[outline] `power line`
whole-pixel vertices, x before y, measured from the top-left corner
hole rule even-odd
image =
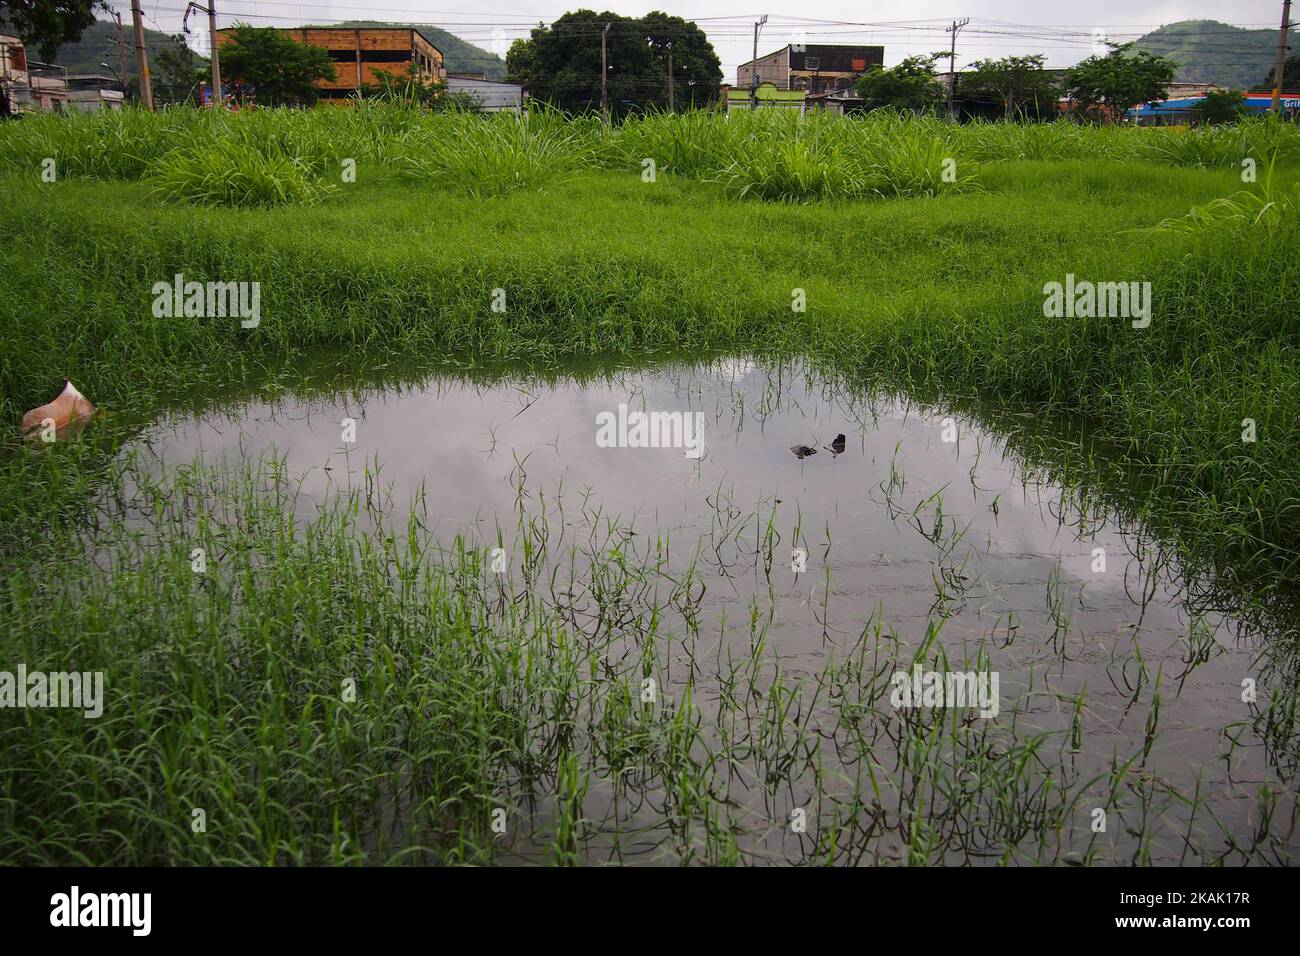
[[[946,20],[938,18],[889,21],[853,21],[774,14],[769,19],[767,34],[772,40],[794,42],[815,37],[909,50],[922,49],[944,35]],[[1020,40],[1038,52],[1072,53],[1094,46],[1100,39],[1121,42],[1138,39],[1148,34],[1129,32],[1161,24],[1125,24],[1102,35],[1082,31],[1101,27],[1087,24],[1026,24],[974,18],[963,32],[963,47],[975,49],[1005,49]],[[556,29],[557,23],[536,20],[532,15],[511,13],[484,20],[482,11],[429,11],[430,16],[467,18],[437,22],[421,21],[380,21],[404,28],[436,27],[467,43],[525,38],[536,28]],[[1167,48],[1166,55],[1178,56],[1184,43],[1193,43],[1196,52],[1225,57],[1259,52],[1254,39],[1242,36],[1257,25],[1253,23],[1191,33],[1162,34],[1152,39]],[[685,18],[692,28],[668,29],[661,32],[667,39],[695,34],[696,25],[710,40],[734,47],[751,36],[752,14]],[[230,22],[254,20],[282,26],[295,20],[294,16],[223,10],[223,17]],[[599,36],[600,28],[583,24],[564,24],[568,36]],[[327,26],[358,22],[358,17],[326,17],[306,26]],[[183,8],[163,5],[165,0],[157,0],[153,13],[182,14]],[[304,9],[335,10],[332,5],[306,2],[293,5]],[[398,8],[368,7],[364,13],[374,14]],[[152,15],[149,20],[163,32],[167,32]],[[1203,38],[1223,38],[1206,44]],[[229,0],[241,4],[249,0]]]

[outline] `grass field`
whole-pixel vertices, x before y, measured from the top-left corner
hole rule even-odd
[[[704,841],[682,839],[681,859],[739,860],[706,767],[750,746],[775,763],[803,741],[769,711],[740,738],[712,743],[702,765],[698,722],[689,707],[649,720],[596,703],[587,659],[601,651],[551,618],[497,617],[463,556],[422,542],[415,527],[363,534],[345,501],[305,528],[285,519],[286,483],[273,466],[240,474],[179,473],[151,490],[154,537],[133,535],[104,503],[125,478],[115,454],[135,421],[295,380],[304,361],[342,353],[359,369],[463,356],[543,369],[568,356],[658,357],[703,352],[800,354],[856,387],[883,387],[986,410],[1029,408],[1068,440],[1043,463],[1133,510],[1165,534],[1189,568],[1224,584],[1245,604],[1288,623],[1300,566],[1300,276],[1297,130],[1268,124],[1194,132],[1049,126],[946,126],[938,121],[651,117],[617,129],[544,115],[526,121],[366,110],[212,116],[189,112],[25,121],[0,127],[0,228],[0,420],[9,435],[0,451],[0,659],[110,673],[112,710],[89,731],[79,714],[5,714],[0,725],[0,858],[23,862],[353,862],[491,860],[490,795],[532,779],[558,802],[547,824],[555,862],[577,861],[576,821],[593,766],[648,760],[675,813],[703,826]],[[1002,793],[980,790],[927,822],[899,813],[910,862],[942,860],[975,805],[991,814],[995,855],[1012,862],[1056,859],[1071,806],[1044,795],[1022,739],[980,772],[1016,782]],[[153,318],[151,286],[180,272],[188,279],[260,282],[262,321],[254,330],[229,319]],[[1070,276],[1152,283],[1152,324],[1044,317],[1044,285]],[[33,449],[16,437],[22,411],[52,398],[67,377],[111,415],[80,441]],[[964,729],[942,722],[893,728],[918,743],[937,733],[948,743],[899,773],[898,793],[942,792],[982,750]],[[234,566],[215,592],[195,591],[183,548],[164,545],[167,529],[190,524],[239,539]],[[868,795],[828,823],[810,859],[842,863],[871,812]],[[1263,706],[1272,734],[1294,733],[1297,672],[1282,667],[1281,691]],[[345,713],[328,705],[340,660],[371,676],[361,705]],[[823,676],[828,685],[882,691],[865,656]],[[1275,837],[1237,853],[1275,863],[1293,829]],[[197,840],[189,827],[192,805],[225,824]],[[730,679],[771,681],[758,657]],[[375,819],[403,819],[402,836],[376,836]],[[1242,158],[1257,161],[1258,182],[1242,183]],[[607,553],[581,574],[610,573]],[[71,557],[108,550],[110,562]],[[1240,439],[1248,417],[1259,439]],[[58,178],[40,181],[48,157]]]

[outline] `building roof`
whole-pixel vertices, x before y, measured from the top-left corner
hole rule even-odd
[[[490,80],[474,76],[468,76],[461,74],[447,74],[447,80],[448,86],[477,87],[493,87],[518,91],[522,91],[522,84]]]
[[[104,88],[93,89],[69,90],[68,95],[70,100],[81,102],[89,102],[97,100],[112,102],[120,102],[124,101],[123,91]]]

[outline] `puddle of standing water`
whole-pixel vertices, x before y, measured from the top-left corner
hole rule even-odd
[[[438,375],[419,387],[384,388],[322,399],[293,396],[151,425],[125,450],[172,466],[192,461],[235,464],[273,450],[301,484],[295,507],[305,521],[338,488],[380,489],[397,520],[423,488],[423,522],[442,543],[463,540],[517,569],[527,514],[550,523],[545,546],[558,554],[616,526],[621,558],[651,567],[663,581],[692,580],[690,607],[664,606],[664,628],[676,637],[662,691],[670,699],[690,679],[704,711],[717,713],[724,648],[748,654],[758,632],[786,678],[811,685],[868,643],[887,648],[902,670],[928,638],[945,653],[950,668],[996,677],[990,716],[960,710],[964,727],[997,729],[990,752],[1049,733],[1037,762],[1041,779],[1080,797],[1052,835],[1053,857],[1091,852],[1099,861],[1130,861],[1144,842],[1152,862],[1188,862],[1189,828],[1206,852],[1252,844],[1260,786],[1295,804],[1266,741],[1253,732],[1241,680],[1258,673],[1262,638],[1228,613],[1192,608],[1175,572],[1141,531],[1026,473],[999,438],[965,417],[843,388],[799,365],[730,360],[623,372],[593,380],[503,381],[485,386]],[[881,818],[911,813],[896,735],[882,734],[845,757],[845,707],[822,696],[810,705],[810,724],[829,742],[821,758],[830,771],[814,792],[844,796],[877,770],[886,796],[873,801]],[[789,824],[813,791],[793,781],[777,794],[751,780],[727,791],[749,814],[743,851],[766,860],[806,859],[810,837]],[[620,858],[628,837],[652,861],[672,826],[644,810],[624,812],[607,790],[595,785],[587,796],[584,850],[588,859]],[[601,447],[600,422],[625,411],[670,412],[701,420],[700,447]],[[901,859],[904,840],[886,824],[866,838],[869,859]],[[1004,844],[977,849],[954,831],[938,860],[998,859]],[[589,581],[565,593],[575,626],[601,616]],[[1125,798],[1116,798],[1112,770],[1135,755]],[[605,622],[608,639],[636,643],[636,619],[622,630]],[[509,852],[528,859],[541,853],[525,834]],[[972,772],[961,785],[996,789],[997,783]],[[1154,693],[1161,694],[1154,741],[1150,737]],[[1105,831],[1095,830],[1098,806],[1110,814]],[[1193,812],[1184,803],[1199,789],[1201,806]],[[1271,842],[1295,848],[1288,830]]]

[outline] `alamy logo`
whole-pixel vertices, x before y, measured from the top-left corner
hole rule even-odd
[[[0,708],[65,708],[82,709],[86,718],[99,718],[103,711],[104,672],[28,672],[24,664],[19,664],[16,672],[0,671]]]
[[[147,936],[151,933],[151,893],[81,893],[78,886],[73,885],[69,893],[56,893],[51,898],[50,924],[54,927],[130,927],[136,937]]]
[[[629,411],[627,404],[619,404],[617,411],[602,411],[596,415],[597,432],[596,437],[597,446],[603,448],[685,448],[687,457],[699,458],[702,447],[703,414],[675,411]]]
[[[1073,273],[1067,274],[1065,283],[1049,282],[1043,286],[1043,316],[1051,318],[1132,318],[1132,328],[1142,329],[1150,325],[1152,311],[1151,282],[1076,282]]]
[[[256,328],[260,322],[260,282],[185,282],[183,274],[176,273],[172,283],[161,281],[155,283],[151,291],[154,297],[152,312],[155,318],[174,318],[178,317],[203,318],[237,317],[241,319],[241,327],[248,329]]]
[[[910,674],[905,671],[895,672],[892,677],[891,705],[896,708],[917,708],[978,709],[981,718],[995,718],[1000,711],[999,694],[1000,672],[940,672],[923,670],[920,664],[916,664]]]

